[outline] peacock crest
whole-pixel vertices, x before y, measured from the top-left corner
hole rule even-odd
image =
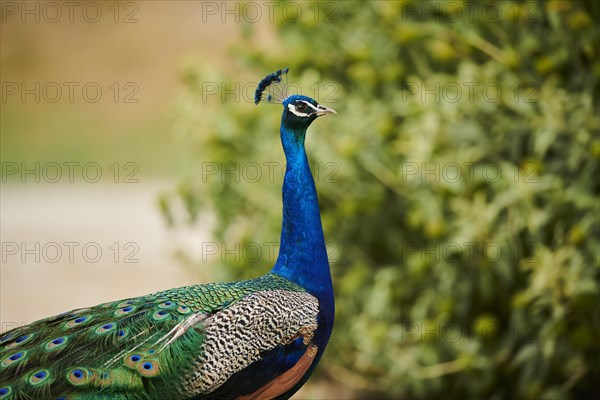
[[[268,75],[260,81],[256,90],[254,100],[255,104],[259,104],[262,99],[264,91],[267,90],[266,102],[271,103],[275,103],[282,104],[288,96],[288,82],[287,75],[290,69],[286,67],[282,70],[280,69],[273,73]]]

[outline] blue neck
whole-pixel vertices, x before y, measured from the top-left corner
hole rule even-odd
[[[283,186],[283,218],[279,254],[272,272],[298,284],[322,300],[332,299],[333,294],[332,283],[320,216],[317,194],[304,147],[306,128],[289,128],[282,122],[280,130],[282,144],[286,158],[286,169]]]

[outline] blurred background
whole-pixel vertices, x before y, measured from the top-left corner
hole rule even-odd
[[[331,343],[313,379],[294,398],[327,399],[397,398],[588,399],[598,390],[600,340],[599,157],[600,3],[583,1],[477,1],[167,2],[0,2],[1,148],[2,152],[0,310],[1,331],[67,310],[193,283],[248,278],[267,272],[275,260],[281,217],[281,184],[285,165],[278,137],[280,107],[251,103],[257,80],[279,68],[290,67],[290,91],[305,94],[338,111],[338,115],[317,120],[308,132],[307,148],[317,187],[336,292],[336,324]]]

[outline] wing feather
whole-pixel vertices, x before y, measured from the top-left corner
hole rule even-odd
[[[157,399],[185,397],[177,394],[185,384],[183,377],[196,367],[207,337],[206,328],[207,323],[252,293],[278,288],[301,291],[302,289],[274,274],[252,280],[230,283],[189,286],[140,297],[102,304],[94,307],[75,310],[32,323],[0,335],[0,395],[14,399],[70,397],[68,396],[121,399]]]

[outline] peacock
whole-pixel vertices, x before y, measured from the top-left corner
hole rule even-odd
[[[308,380],[322,356],[330,337],[334,321],[334,297],[316,190],[304,146],[307,128],[319,116],[337,112],[319,104],[312,98],[298,94],[287,95],[287,68],[268,75],[260,81],[255,93],[255,104],[263,101],[284,105],[279,134],[287,162],[282,191],[283,212],[279,254],[271,272],[254,279],[227,283],[202,284],[166,290],[149,295],[110,302],[87,308],[73,310],[8,331],[0,336],[0,400],[15,399],[137,399],[288,399]]]

